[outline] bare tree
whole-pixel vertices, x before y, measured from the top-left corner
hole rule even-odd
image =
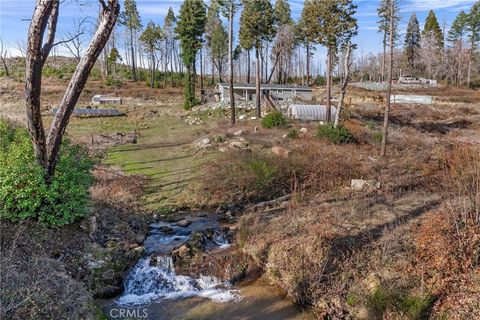
[[[4,44],[2,39],[0,39],[0,59],[2,63],[5,70],[6,76],[10,76],[9,70],[7,62],[8,54],[8,49],[6,48],[4,48]]]
[[[82,53],[83,45],[83,41],[81,37],[85,32],[85,24],[86,20],[85,18],[81,20],[74,20],[74,31],[65,33],[63,39],[60,43],[66,48],[67,48],[77,61],[81,61],[80,60]]]
[[[45,169],[45,180],[49,182],[55,171],[62,140],[72,112],[87,80],[89,74],[110,36],[118,17],[120,6],[118,0],[98,0],[100,4],[100,23],[88,47],[79,62],[61,101],[58,111],[54,119],[47,137],[46,135],[41,115],[41,76],[43,68],[50,51],[54,45],[55,36],[59,11],[59,0],[37,0],[36,5],[31,21],[28,33],[28,41],[26,54],[25,89],[28,128],[33,145],[37,162]],[[43,37],[46,32],[45,40]]]
[[[344,51],[342,76],[341,89],[340,95],[338,103],[337,111],[335,115],[334,125],[335,129],[339,123],[340,113],[343,107],[345,95],[346,93],[350,76],[350,72],[352,64],[351,57],[351,53],[355,46],[349,43],[345,46]]]
[[[388,0],[388,4],[389,38],[389,44],[390,50],[389,55],[388,82],[386,96],[386,103],[384,116],[383,131],[381,146],[381,156],[385,158],[386,152],[387,137],[388,133],[389,117],[391,102],[392,82],[393,78],[394,54],[395,38],[396,40],[398,24],[396,18],[398,8],[397,4],[397,0]]]

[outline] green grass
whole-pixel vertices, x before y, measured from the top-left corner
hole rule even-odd
[[[112,147],[107,150],[103,164],[120,167],[127,174],[139,174],[147,176],[149,180],[142,202],[147,209],[158,211],[167,211],[173,208],[184,206],[195,207],[198,202],[193,194],[188,193],[186,188],[191,184],[196,183],[202,164],[215,156],[215,152],[197,151],[192,142],[199,138],[208,136],[208,125],[185,125],[180,116],[164,115],[159,116],[150,118],[146,116],[144,120],[127,117],[80,119],[73,119],[68,129],[69,135],[76,136],[103,133],[128,132],[135,129],[139,135],[137,144],[130,144]]]

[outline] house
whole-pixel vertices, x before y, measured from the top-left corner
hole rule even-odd
[[[313,97],[313,88],[306,86],[273,84],[272,84],[261,84],[260,87],[262,96],[267,94],[276,100],[297,99],[310,101]],[[234,91],[235,99],[242,101],[255,101],[256,89],[255,84],[239,83],[234,83]],[[216,101],[229,101],[229,95],[230,85],[227,83],[218,83],[215,90],[215,95]]]

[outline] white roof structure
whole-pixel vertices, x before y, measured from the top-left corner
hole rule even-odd
[[[433,98],[432,96],[422,95],[392,95],[390,99],[391,103],[406,104],[432,104],[433,102]]]
[[[287,112],[287,116],[294,119],[301,120],[322,121],[326,121],[326,105],[301,105],[293,104],[288,107]],[[331,118],[334,119],[336,114],[336,109],[333,105],[331,108]]]

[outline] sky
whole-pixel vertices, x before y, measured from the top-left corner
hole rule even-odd
[[[25,42],[30,19],[35,5],[35,0],[0,0],[0,35],[5,47],[9,48],[13,56],[18,55],[19,42]],[[401,11],[402,15],[401,34],[403,34],[411,14],[415,12],[422,28],[429,10],[434,10],[441,25],[446,25],[446,31],[460,10],[469,11],[475,0],[400,0]],[[356,16],[359,26],[359,32],[354,41],[358,46],[357,54],[363,54],[381,52],[381,36],[377,32],[377,22],[378,18],[376,10],[379,0],[352,0],[358,6]],[[98,12],[98,0],[64,0],[60,8],[60,15],[57,30],[57,38],[66,37],[66,33],[74,31],[75,22],[86,17],[92,27]],[[137,0],[137,6],[140,13],[143,25],[145,25],[151,20],[161,26],[170,5],[177,14],[183,0]],[[304,1],[296,0],[287,0],[290,4],[293,18],[297,20],[301,13]],[[324,48],[319,47],[315,55],[321,60],[325,55]],[[64,48],[59,48],[59,54],[67,54]],[[85,33],[84,38],[91,37],[91,33]],[[236,26],[237,30],[239,14],[237,14]]]

